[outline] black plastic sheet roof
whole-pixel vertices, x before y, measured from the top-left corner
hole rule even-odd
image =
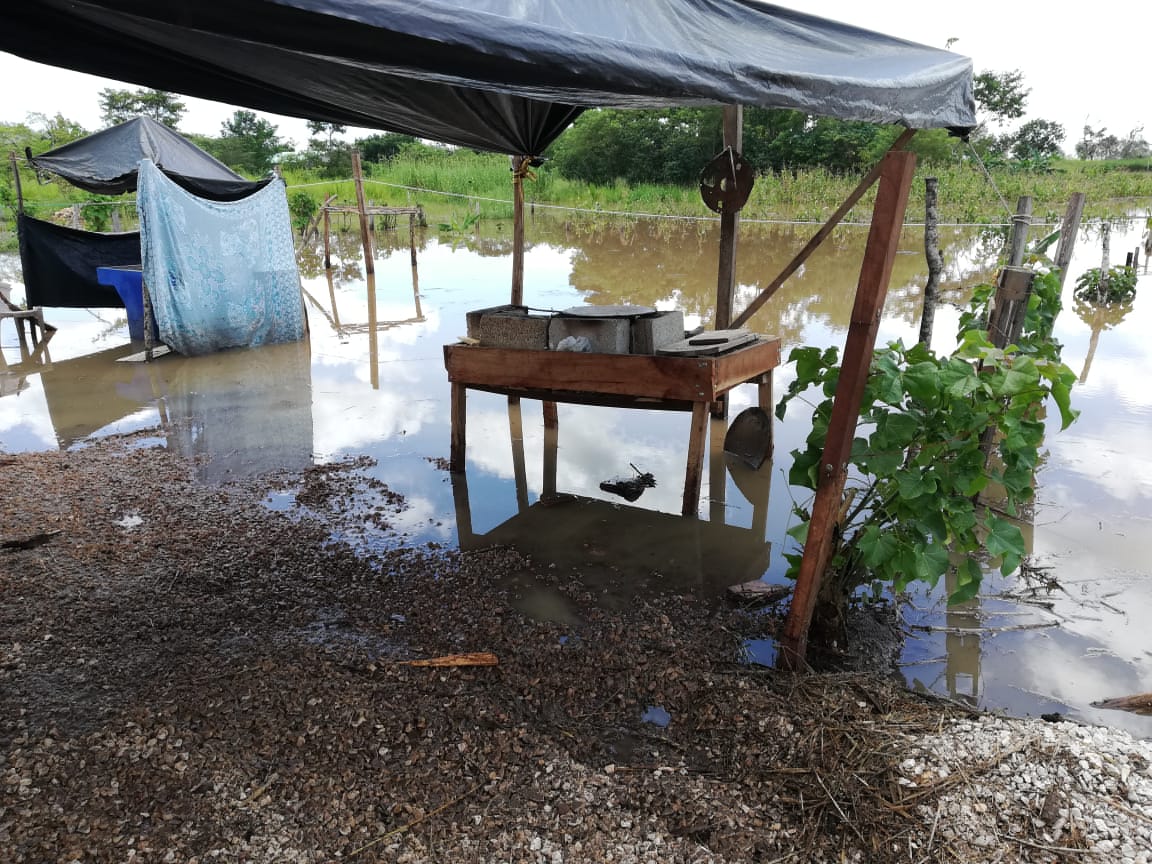
[[[118,194],[135,191],[137,184],[137,166],[142,159],[150,159],[167,175],[187,190],[202,197],[224,201],[246,197],[266,185],[270,180],[248,181],[171,129],[147,117],[138,117],[29,159],[36,168],[57,174],[79,188],[99,194]]]
[[[459,145],[536,156],[586,107],[653,107],[730,104],[797,109],[811,114],[921,128],[969,128],[975,125],[971,61],[964,56],[750,0],[244,0],[22,0],[6,10],[0,49],[33,60],[183,94],[309,119],[403,132]]]

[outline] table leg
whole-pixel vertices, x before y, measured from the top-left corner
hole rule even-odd
[[[758,385],[758,405],[768,414],[769,424],[769,460],[774,459],[774,424],[775,420],[773,400],[773,371],[769,370],[761,375]]]
[[[454,473],[463,473],[465,469],[466,413],[466,388],[463,384],[451,383],[451,432],[450,471]]]
[[[522,415],[520,397],[510,396],[508,400],[508,411],[517,504],[520,512],[524,512],[528,507],[528,497]]]
[[[558,429],[558,421],[557,406],[555,402],[544,401],[543,405],[544,435],[543,468],[543,498],[553,498],[557,493]]]
[[[704,449],[709,411],[708,402],[696,402],[693,406],[682,512],[683,516],[696,516],[698,512],[702,477]]]

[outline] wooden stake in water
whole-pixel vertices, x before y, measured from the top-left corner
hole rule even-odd
[[[938,300],[940,278],[943,268],[943,258],[939,248],[938,215],[938,178],[930,177],[925,179],[925,252],[928,269],[928,277],[925,287],[919,337],[919,342],[930,347],[933,327],[935,310]]]

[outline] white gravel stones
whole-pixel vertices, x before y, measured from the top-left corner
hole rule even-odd
[[[991,846],[1029,852],[1024,860],[1041,860],[1061,848],[1085,849],[1098,854],[1098,859],[1129,864],[1152,864],[1152,742],[1134,739],[1126,732],[1115,729],[986,716],[975,720],[958,720],[944,726],[938,734],[915,738],[899,766],[900,784],[913,788],[948,783],[937,807],[923,807],[925,818],[954,850],[969,847],[973,860],[992,860]]]

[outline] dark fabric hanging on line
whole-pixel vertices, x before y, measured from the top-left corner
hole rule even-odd
[[[60,226],[21,214],[18,218],[19,245],[28,306],[82,308],[125,307],[115,288],[100,284],[96,277],[96,268],[106,266],[137,265],[141,263],[140,233],[136,232],[116,234],[102,234]]]

